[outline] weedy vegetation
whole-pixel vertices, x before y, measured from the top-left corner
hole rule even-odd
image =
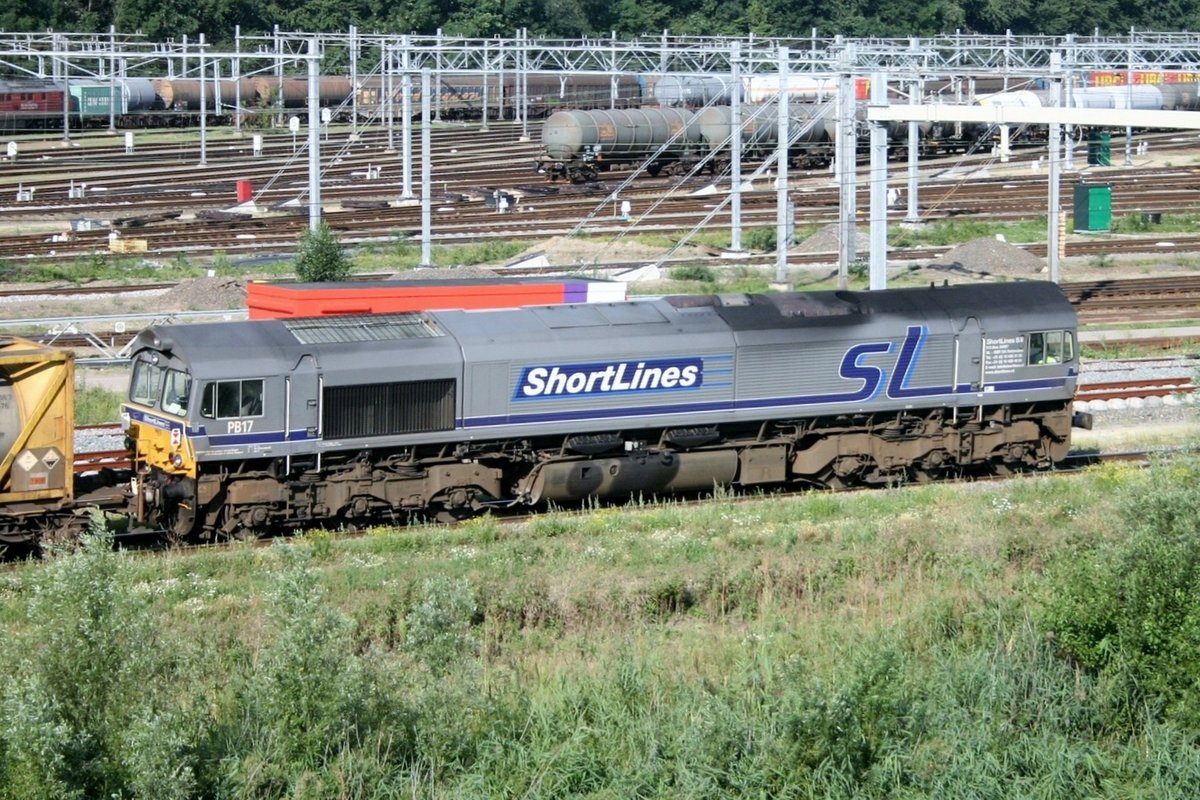
[[[99,386],[87,386],[86,379],[80,385],[75,392],[75,425],[93,425],[111,423],[119,420],[120,406],[123,396],[120,392],[109,390]]]
[[[378,530],[356,540],[319,532],[272,546],[149,558],[119,553],[100,524],[81,547],[0,573],[0,651],[11,677],[0,694],[0,797],[641,797],[646,798],[1191,797],[1200,781],[1200,535],[1200,459],[1185,454],[1143,470],[1108,464],[1080,477],[1041,476],[997,484],[901,487],[870,492],[739,501],[721,494],[702,507],[646,504],[544,514],[517,526],[482,518],[461,526]]]

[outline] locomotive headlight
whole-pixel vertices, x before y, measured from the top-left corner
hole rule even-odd
[[[176,468],[182,468],[184,461],[182,455],[178,453],[172,455],[170,460],[172,465]]]

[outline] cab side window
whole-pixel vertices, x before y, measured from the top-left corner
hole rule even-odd
[[[191,379],[189,375],[183,372],[174,369],[168,370],[162,397],[162,410],[168,413],[182,415],[186,413],[191,386]]]
[[[1031,333],[1029,337],[1028,356],[1027,363],[1032,366],[1037,365],[1058,364],[1074,360],[1074,335],[1072,331],[1057,330]]]
[[[222,419],[231,418],[254,417],[262,415],[263,379],[258,379],[245,380],[221,381],[206,384],[203,392],[201,404],[201,415],[207,418]]]

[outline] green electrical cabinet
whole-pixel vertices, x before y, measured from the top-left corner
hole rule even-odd
[[[1112,211],[1111,185],[1090,184],[1076,183],[1074,189],[1074,230],[1078,232],[1095,232],[1111,230]]]
[[[1106,132],[1094,132],[1089,135],[1088,142],[1088,153],[1087,164],[1094,166],[1111,166],[1111,134]]]

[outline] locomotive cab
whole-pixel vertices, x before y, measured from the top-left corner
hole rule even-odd
[[[185,433],[192,392],[192,377],[183,365],[172,363],[163,353],[143,352],[134,360],[127,402],[123,407],[122,421],[138,464],[174,475],[196,477],[195,454]]]
[[[195,494],[197,463],[195,452],[187,432],[189,411],[193,405],[193,379],[186,366],[174,360],[164,351],[141,351],[134,360],[127,400],[122,409],[122,423],[126,430],[127,444],[133,454],[135,471],[131,488],[136,500],[136,516],[139,521],[163,526],[183,536],[191,526],[191,509]]]
[[[219,491],[222,472],[259,468],[274,457],[273,433],[286,426],[287,418],[303,423],[303,417],[282,407],[290,393],[283,388],[284,378],[263,374],[251,359],[248,373],[229,365],[243,366],[244,360],[195,364],[176,352],[168,337],[145,332],[145,347],[136,350],[128,397],[122,412],[130,450],[134,452],[139,521],[160,525],[182,537],[194,532],[197,514]],[[221,374],[211,374],[218,366]]]

